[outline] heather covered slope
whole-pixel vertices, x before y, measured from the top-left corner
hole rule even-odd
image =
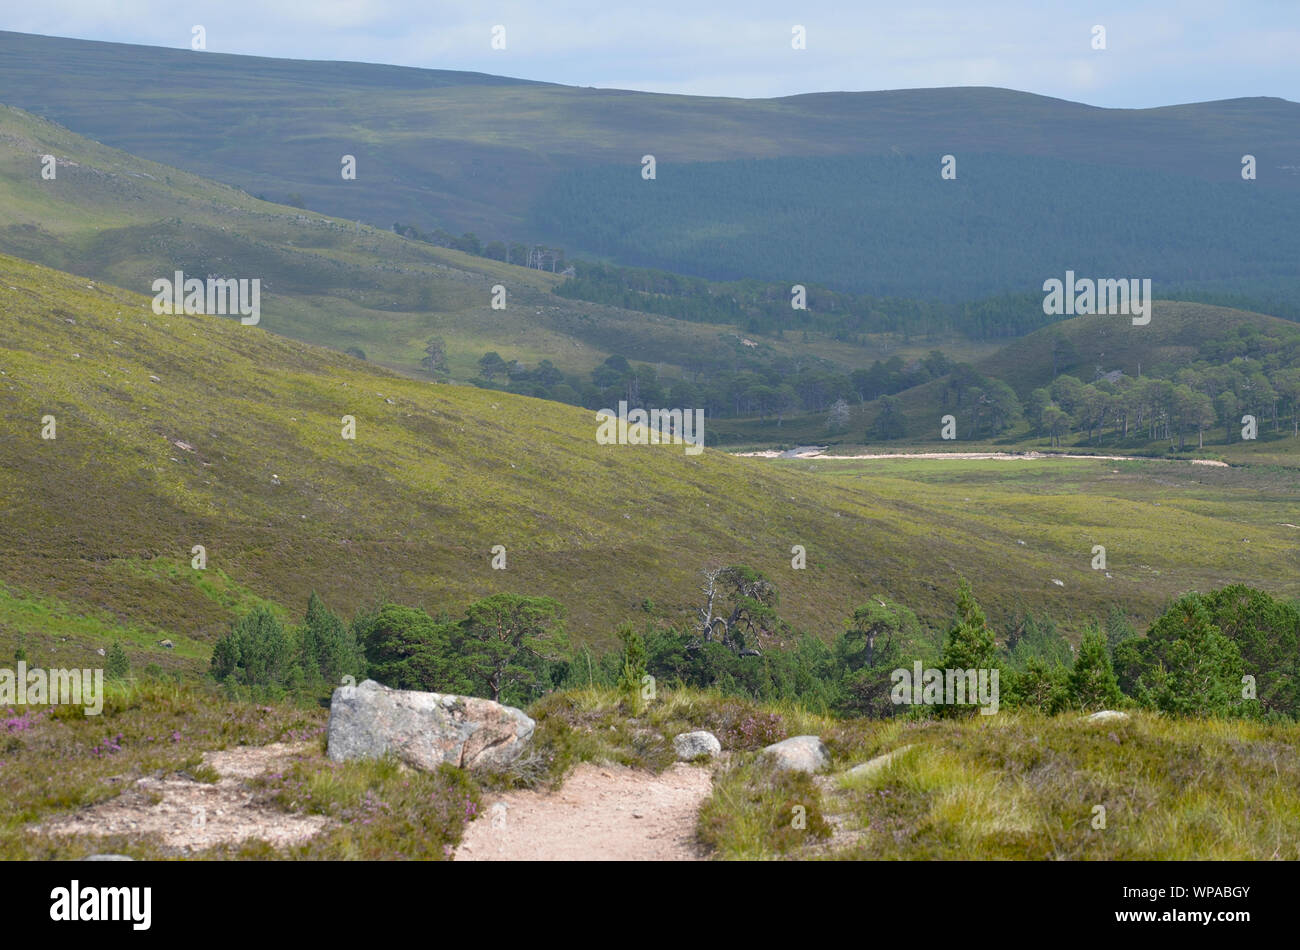
[[[153,315],[147,298],[5,257],[0,282],[0,396],[3,400],[4,583],[76,604],[105,607],[130,622],[210,640],[237,609],[261,597],[295,606],[314,587],[341,611],[385,595],[449,611],[496,589],[558,596],[568,605],[576,633],[598,638],[645,600],[683,606],[694,598],[697,570],[713,560],[745,560],[777,573],[798,539],[826,565],[789,588],[790,617],[811,626],[832,622],[870,547],[854,514],[870,515],[870,499],[828,488],[810,492],[800,476],[711,452],[689,457],[678,447],[597,446],[593,414],[537,400],[401,378],[340,354],[297,343],[226,317]],[[207,547],[209,568],[202,576],[187,566],[195,543]],[[507,546],[508,570],[490,570],[491,547]],[[341,439],[342,416],[356,416],[357,440]],[[41,419],[55,416],[57,438],[41,440]]]
[[[1115,600],[1140,619],[1154,618],[1172,594],[1246,579],[1281,596],[1295,594],[1294,470],[1207,470],[1179,463],[1124,463],[1055,462],[1059,469],[1010,473],[996,462],[894,471],[828,463],[772,463],[716,453],[688,456],[678,447],[597,445],[593,413],[508,394],[416,381],[219,316],[154,316],[147,298],[11,258],[0,258],[0,578],[16,598],[39,594],[54,606],[6,601],[4,628],[66,634],[57,617],[81,617],[75,632],[93,644],[103,624],[130,624],[141,643],[167,635],[198,661],[235,614],[265,599],[297,613],[313,588],[344,614],[384,596],[454,614],[479,596],[498,591],[556,596],[567,606],[576,640],[609,643],[614,625],[646,608],[684,621],[698,601],[701,567],[742,562],[767,572],[781,592],[781,615],[801,628],[830,637],[857,602],[877,591],[907,604],[937,625],[946,622],[958,572],[971,578],[994,618],[1021,606],[1048,612],[1071,630]],[[1093,543],[1111,546],[1112,579],[1088,568]],[[490,569],[491,548],[506,546],[508,570]],[[190,569],[195,544],[207,548],[207,571]],[[794,544],[807,548],[807,570],[789,566]],[[356,440],[340,437],[345,414],[356,417]],[[40,438],[46,415],[56,417],[56,439]]]

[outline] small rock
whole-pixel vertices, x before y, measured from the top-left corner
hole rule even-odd
[[[159,646],[160,646],[166,649],[173,649],[175,644],[170,639],[166,639],[159,641]]]
[[[161,379],[155,375],[150,375],[149,378],[151,382],[157,383],[161,383]]]
[[[1121,711],[1103,710],[1092,714],[1086,717],[1086,721],[1091,722],[1099,722],[1122,721],[1130,719],[1129,714]]]
[[[805,735],[793,737],[765,747],[759,755],[767,759],[778,769],[784,771],[799,771],[813,773],[829,764],[829,752],[818,736]]]
[[[721,752],[721,746],[719,740],[710,732],[701,730],[677,735],[673,739],[673,746],[677,759],[684,761],[690,761],[701,756],[714,756]]]
[[[107,853],[102,854],[93,854],[85,857],[80,860],[89,861],[134,861],[135,859],[126,855]]]
[[[909,744],[884,754],[878,756],[849,770],[846,774],[857,779],[869,776],[881,771],[886,767],[897,757],[913,747]]]
[[[100,656],[105,656],[106,652],[104,648],[97,648],[96,653]]]

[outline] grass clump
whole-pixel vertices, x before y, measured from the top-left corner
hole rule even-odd
[[[265,800],[285,811],[327,816],[332,823],[306,843],[289,848],[289,857],[302,859],[355,860],[409,859],[448,860],[467,823],[480,813],[483,804],[479,787],[465,771],[446,765],[431,773],[413,770],[390,758],[349,762],[331,762],[320,751],[298,757],[284,770],[253,780]]]
[[[833,831],[824,811],[821,788],[814,777],[805,773],[776,770],[761,757],[749,757],[725,771],[716,779],[713,794],[700,811],[697,832],[700,841],[713,850],[717,858],[748,860],[779,857],[808,848],[830,837]]]

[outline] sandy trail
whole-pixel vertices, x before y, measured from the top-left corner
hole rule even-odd
[[[952,460],[994,460],[1003,461],[1055,459],[1070,460],[1145,461],[1185,461],[1194,464],[1216,467],[1230,467],[1225,462],[1207,459],[1174,460],[1150,459],[1139,457],[1104,455],[1077,455],[1052,453],[952,452],[877,453],[848,455],[833,455],[815,450],[790,454],[774,450],[751,452],[731,453],[743,457],[772,458],[792,458],[802,460],[826,460],[917,459]]]
[[[701,860],[705,857],[695,840],[696,814],[710,792],[713,780],[708,769],[677,763],[659,776],[619,766],[597,766],[585,763],[578,766],[557,792],[511,792],[486,805],[486,812],[468,826],[454,860]]]
[[[48,821],[39,830],[54,834],[107,835],[157,835],[165,845],[185,851],[202,849],[219,844],[231,844],[251,838],[264,840],[278,847],[299,843],[318,833],[326,823],[325,817],[284,813],[259,803],[245,781],[270,771],[286,767],[295,756],[308,752],[312,743],[278,743],[259,747],[238,747],[204,753],[203,761],[222,776],[217,783],[202,783],[179,775],[140,778],[117,797]]]

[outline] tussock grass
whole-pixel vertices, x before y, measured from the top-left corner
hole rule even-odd
[[[839,778],[828,783],[822,806],[838,833],[825,849],[811,839],[798,851],[768,812],[757,823],[743,802],[761,799],[765,779],[745,763],[723,778],[701,824],[724,856],[770,857],[789,853],[855,859],[1259,860],[1300,858],[1300,726],[1223,721],[1175,720],[1138,712],[1128,722],[1089,724],[1076,714],[1047,717],[1007,712],[959,721],[878,724],[858,720],[842,724],[831,745]],[[850,766],[910,742],[913,748],[865,779],[842,777]]]
[[[298,758],[283,771],[253,780],[266,800],[285,811],[323,815],[331,819],[331,824],[304,844],[288,847],[286,856],[297,859],[364,860],[398,859],[447,860],[466,823],[481,812],[482,801],[477,784],[462,770],[444,765],[431,774],[413,770],[390,758],[340,763],[325,758],[322,750]]]

